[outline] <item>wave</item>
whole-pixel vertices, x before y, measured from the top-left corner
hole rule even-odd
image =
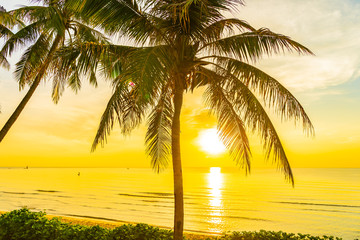
[[[64,216],[74,217],[85,218],[100,220],[112,221],[115,222],[126,223],[126,221],[124,221],[116,219],[111,218],[101,217],[86,215],[70,214],[64,214]]]
[[[185,214],[188,216],[199,217],[204,218],[202,217],[211,218],[224,218],[248,220],[255,221],[273,222],[273,221],[268,219],[262,218],[257,218],[241,216],[237,216],[223,215],[216,216],[209,214]]]
[[[326,209],[319,209],[309,208],[305,208],[301,210],[309,211],[313,211],[326,212],[332,212],[347,213],[352,213],[354,212],[340,210]]]
[[[358,205],[352,205],[340,204],[336,204],[318,203],[301,202],[297,202],[279,201],[269,201],[272,203],[288,204],[301,205],[307,205],[320,206],[335,207],[339,207],[356,208],[360,208],[360,206]]]
[[[136,203],[122,202],[112,202],[109,204],[121,205],[138,206],[146,207],[150,205],[147,204]],[[173,205],[163,205],[157,204],[153,204],[150,206],[154,207],[158,207],[165,208],[173,209]]]
[[[173,199],[172,195],[171,197],[169,196],[158,196],[160,195],[154,196],[145,195],[135,194],[120,193],[117,195],[124,196],[133,197],[148,198],[153,198],[168,199]]]
[[[53,190],[44,190],[40,189],[35,191],[39,192],[52,193],[60,192],[61,191]]]
[[[173,193],[158,192],[138,192],[140,193],[149,195],[162,196],[173,196]]]
[[[12,194],[23,195],[26,193],[24,192],[11,192],[3,191],[3,193],[8,194]]]

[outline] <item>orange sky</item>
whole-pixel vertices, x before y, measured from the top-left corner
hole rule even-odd
[[[234,16],[246,20],[256,27],[269,27],[272,31],[289,35],[315,52],[316,56],[277,56],[261,61],[257,66],[276,78],[291,90],[304,106],[314,124],[316,133],[315,138],[309,138],[304,135],[300,126],[294,127],[294,122],[282,123],[277,118],[273,119],[293,167],[360,167],[360,67],[360,33],[359,20],[360,4],[354,1],[318,1],[314,4],[311,0],[301,2],[295,1],[276,0],[270,4],[266,0],[248,1],[247,6],[234,13]],[[112,133],[107,145],[90,154],[90,147],[102,113],[111,92],[107,83],[101,82],[96,89],[85,84],[77,95],[67,89],[59,104],[55,105],[51,101],[51,81],[40,86],[18,120],[0,145],[0,167],[18,166],[45,167],[150,167],[150,160],[145,156],[144,147],[145,126],[143,125],[134,131],[131,136],[122,137],[116,127]],[[202,151],[198,143],[198,138],[201,131],[215,127],[217,122],[214,117],[209,116],[202,103],[201,90],[191,95],[186,96],[182,116],[182,154],[185,167],[236,166],[226,154],[214,155]],[[0,126],[4,124],[23,96],[25,91],[19,92],[17,84],[11,74],[13,67],[10,72],[0,68],[0,103],[1,107]],[[264,164],[260,142],[251,136],[254,157],[253,166],[259,167],[270,166]],[[8,11],[15,4],[6,3]],[[312,8],[307,8],[308,4],[312,4]]]

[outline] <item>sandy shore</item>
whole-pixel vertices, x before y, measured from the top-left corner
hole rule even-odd
[[[129,222],[113,220],[108,220],[94,219],[82,217],[75,217],[62,216],[50,215],[46,214],[47,219],[51,219],[55,217],[60,218],[61,222],[72,224],[76,225],[76,224],[88,226],[94,226],[98,225],[105,228],[109,228],[111,229],[115,228],[124,224],[138,224],[134,222]],[[211,235],[212,234],[200,233],[186,232],[184,233],[188,239],[199,239],[199,240],[208,238],[209,237],[219,236],[219,234],[215,234]],[[157,227],[165,229],[170,229],[172,228],[161,226],[155,226]],[[7,212],[4,211],[0,211],[0,215]]]

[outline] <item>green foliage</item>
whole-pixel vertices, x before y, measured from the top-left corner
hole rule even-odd
[[[25,208],[0,215],[0,240],[67,240],[71,239],[76,240],[151,240],[150,239],[165,240],[172,239],[172,231],[161,229],[144,224],[130,225],[132,224],[123,225],[112,230],[98,226],[91,226],[73,225],[66,223],[62,223],[57,217],[50,220],[46,218],[44,212],[31,212]]]
[[[153,227],[146,224],[140,224],[134,225],[130,224],[126,224],[112,230],[110,234],[108,239],[115,240],[152,240],[150,239],[165,240],[172,239],[172,235],[173,235],[172,231],[168,230],[160,229],[157,227]]]
[[[70,239],[83,240],[104,240],[108,239],[107,236],[110,230],[97,226],[88,227],[79,225],[72,225],[61,222],[57,217],[50,220],[46,218],[44,212],[30,212],[28,209],[24,208],[23,209],[11,211],[0,216],[0,240],[15,240],[66,240]]]
[[[56,239],[59,234],[60,236],[60,231],[62,228],[63,223],[62,223],[56,218],[49,220],[45,217],[45,213],[41,212],[30,212],[28,209],[24,208],[23,209],[17,210],[1,215],[0,220],[0,239],[28,240],[45,239]]]
[[[25,208],[12,211],[0,216],[0,240],[88,240],[169,240],[173,239],[173,231],[162,229],[144,224],[125,224],[113,229],[109,229],[98,226],[92,226],[72,225],[68,223],[62,223],[59,218],[47,219],[44,212],[32,212]],[[300,234],[288,233],[280,231],[278,232],[261,230],[257,232],[248,231],[228,233],[218,237],[207,238],[207,240],[341,240],[341,238],[330,236],[312,236],[308,234]],[[193,236],[190,240],[195,240],[198,238]],[[204,239],[200,235],[198,239]]]
[[[269,231],[261,230],[258,232],[245,231],[239,232],[233,232],[230,234],[225,234],[221,237],[217,239],[220,240],[341,240],[342,238],[335,237],[331,236],[327,236],[325,235],[321,237],[319,236],[312,236],[308,234],[304,234],[298,233],[298,234],[282,232],[283,231],[274,232],[276,231]]]

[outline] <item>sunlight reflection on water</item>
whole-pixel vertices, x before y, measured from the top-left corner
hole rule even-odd
[[[221,172],[221,168],[217,167],[211,167],[210,172],[207,176],[209,192],[208,197],[209,195],[209,201],[210,211],[209,215],[211,216],[208,221],[211,226],[211,231],[216,232],[221,232],[221,228],[219,226],[222,222],[223,209],[222,204],[223,206],[222,197],[223,177]]]

